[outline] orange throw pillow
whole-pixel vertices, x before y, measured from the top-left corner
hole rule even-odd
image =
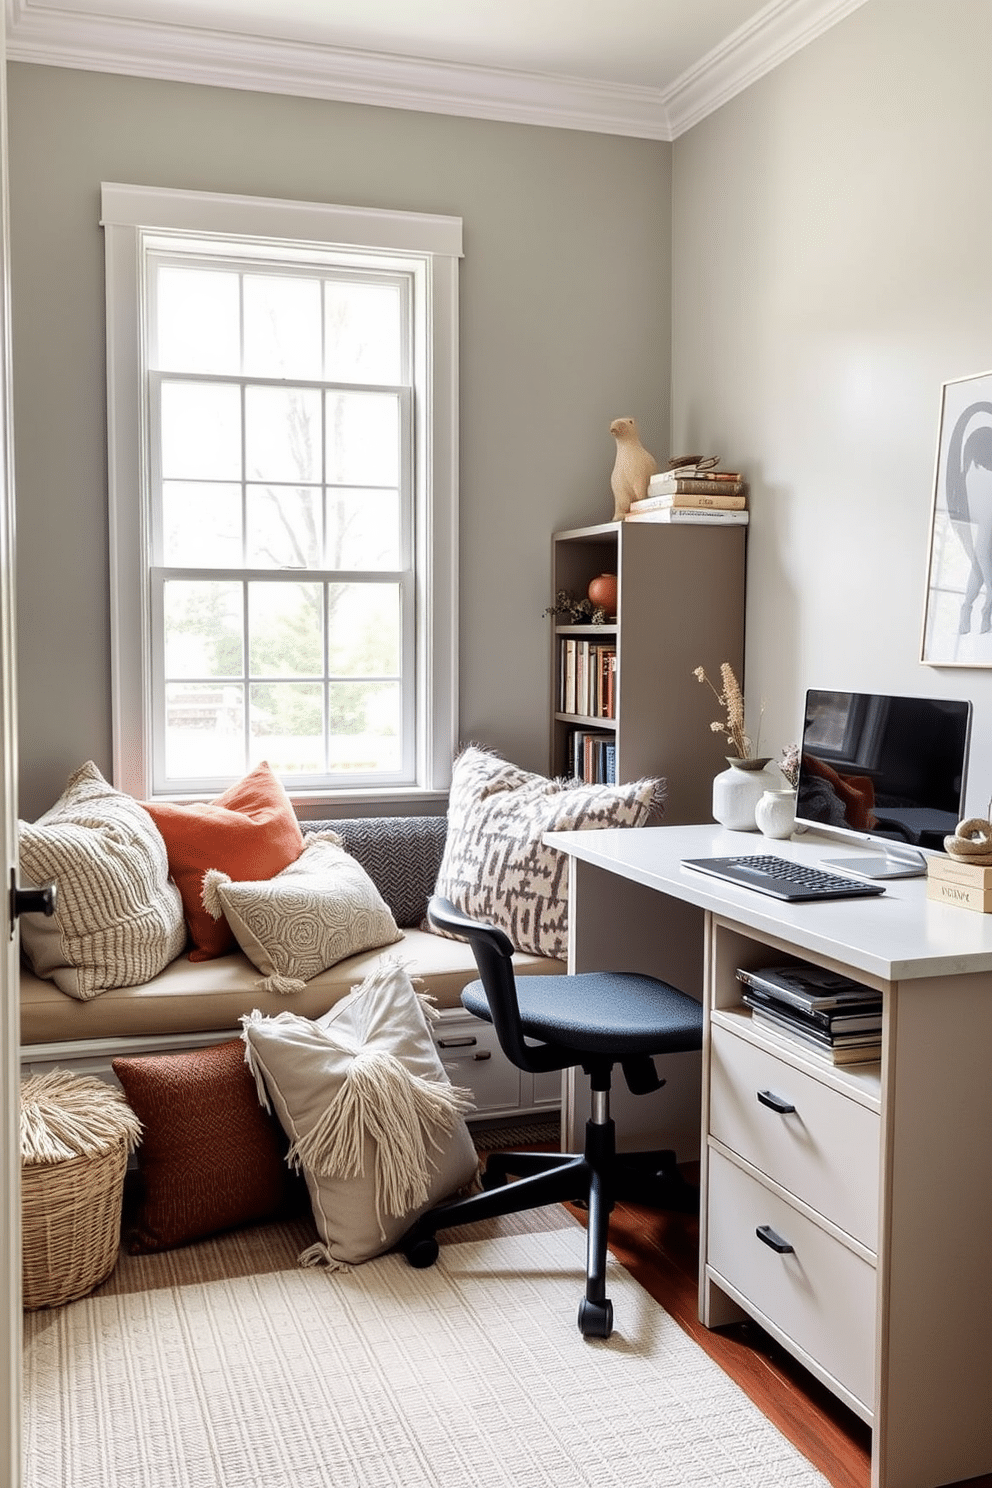
[[[297,859],[303,849],[303,835],[285,789],[265,761],[209,804],[142,803],[156,824],[166,844],[170,874],[179,889],[193,946],[188,959],[194,962],[215,958],[237,947],[233,934],[225,918],[215,919],[202,907],[202,878],[209,869],[218,869],[236,881],[268,880]]]

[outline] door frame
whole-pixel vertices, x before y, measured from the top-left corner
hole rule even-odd
[[[11,891],[17,860],[16,657],[14,586],[15,548],[10,329],[10,253],[4,12],[0,9],[0,862],[3,911],[0,915],[0,1216],[0,1480],[16,1488],[22,1484],[21,1369],[22,1345],[20,1144],[19,1129],[19,954]]]

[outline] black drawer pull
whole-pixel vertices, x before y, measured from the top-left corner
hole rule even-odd
[[[760,1090],[756,1092],[758,1102],[780,1114],[787,1114],[795,1112],[794,1104],[768,1090]]]
[[[777,1253],[781,1254],[792,1253],[794,1249],[793,1245],[777,1234],[770,1226],[763,1225],[756,1228],[756,1237]]]
[[[474,1054],[473,1057],[474,1061],[481,1062],[489,1060],[492,1056],[491,1051],[481,1051]]]
[[[476,1036],[464,1036],[460,1037],[438,1038],[437,1043],[440,1048],[444,1049],[451,1048],[474,1047],[477,1042]]]

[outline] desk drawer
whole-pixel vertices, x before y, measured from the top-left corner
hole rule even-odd
[[[476,1106],[469,1116],[492,1112],[507,1113],[519,1109],[521,1096],[520,1073],[508,1060],[499,1045],[495,1030],[491,1025],[468,1014],[456,1013],[444,1014],[431,1027],[432,1035],[443,1065],[453,1085],[471,1089]]]
[[[873,1267],[720,1153],[710,1151],[707,1262],[719,1284],[721,1277],[869,1409],[873,1409],[873,1362],[876,1274]],[[779,1253],[757,1237],[756,1228],[766,1226],[795,1248],[789,1253]]]
[[[871,1249],[877,1250],[880,1122],[878,1114],[722,1027],[712,1026],[710,1134]],[[768,1093],[796,1108],[783,1114],[758,1100],[758,1092]]]

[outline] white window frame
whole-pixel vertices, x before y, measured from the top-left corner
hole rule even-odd
[[[154,794],[153,747],[156,714],[151,652],[151,557],[152,513],[146,354],[148,331],[144,316],[146,257],[162,242],[209,238],[235,248],[243,242],[358,250],[384,262],[417,260],[416,293],[422,295],[426,333],[414,350],[415,390],[413,413],[416,721],[413,726],[413,769],[402,784],[294,791],[291,775],[283,780],[295,801],[384,801],[445,795],[457,738],[457,490],[458,448],[457,271],[463,247],[460,218],[104,183],[101,188],[101,224],[105,232],[112,703],[114,782],[121,789],[146,800]]]

